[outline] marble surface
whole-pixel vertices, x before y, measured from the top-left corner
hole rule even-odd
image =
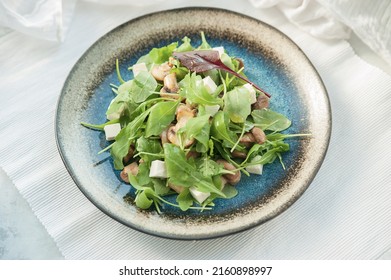
[[[64,259],[52,238],[34,214],[27,202],[20,194],[5,172],[0,168],[0,259]],[[352,38],[349,41],[356,53],[367,62],[376,66],[391,75],[391,67],[374,53],[353,34]],[[380,258],[383,259],[391,260],[391,248],[388,248]],[[0,37],[2,33],[0,29]]]

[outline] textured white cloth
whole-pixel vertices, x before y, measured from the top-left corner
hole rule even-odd
[[[64,38],[71,21],[76,0],[42,0],[38,1],[24,0],[0,0],[0,27],[2,26],[13,29],[28,35],[47,40],[56,41],[62,41]]]
[[[7,173],[55,241],[66,259],[375,259],[391,247],[391,164],[389,140],[391,136],[391,125],[389,115],[391,108],[391,77],[363,61],[355,55],[348,43],[342,40],[326,41],[312,37],[289,22],[275,9],[261,10],[254,9],[250,4],[236,1],[201,1],[197,4],[226,8],[245,13],[272,24],[287,34],[303,49],[319,72],[329,92],[333,117],[333,128],[330,146],[324,163],[315,179],[301,198],[285,212],[265,224],[245,232],[222,238],[195,242],[168,240],[150,236],[130,229],[104,215],[83,196],[65,169],[56,148],[54,132],[54,116],[56,104],[63,84],[72,66],[87,48],[102,35],[116,26],[128,20],[151,11],[176,7],[177,3],[161,4],[147,8],[105,7],[89,3],[77,3],[74,19],[64,44],[54,44],[12,31],[0,38],[0,165]]]
[[[349,37],[351,30],[344,24],[337,20],[332,12],[327,9],[318,2],[314,0],[249,0],[256,8],[269,8],[275,6],[293,23],[313,36],[328,39],[345,39]]]
[[[329,39],[344,39],[348,38],[351,31],[355,32],[359,38],[391,65],[391,34],[390,30],[391,22],[391,2],[388,0],[377,0],[373,1],[361,0],[348,1],[344,0],[249,0],[255,7],[262,8],[276,7],[293,23],[315,37]]]

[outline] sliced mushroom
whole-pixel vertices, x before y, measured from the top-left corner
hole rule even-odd
[[[167,129],[163,131],[160,135],[162,145],[166,143],[169,143],[168,136],[167,138],[168,134],[168,129]]]
[[[167,92],[172,93],[177,93],[179,90],[179,86],[177,82],[176,75],[175,73],[170,73],[164,77],[163,84],[164,82],[164,88]]]
[[[176,118],[179,123],[182,120],[186,120],[186,123],[188,119],[195,117],[195,110],[192,108],[184,104],[182,104],[178,106],[176,113]]]
[[[139,168],[137,162],[134,162],[124,167],[120,174],[121,179],[127,183],[129,183],[128,173],[129,175],[129,173],[135,176],[138,174]]]
[[[175,99],[179,99],[180,97],[180,95],[176,93],[171,93],[167,91],[166,91],[165,87],[162,87],[160,91],[160,97],[169,98]]]
[[[172,143],[178,146],[182,145],[181,144],[180,140],[177,134],[178,130],[183,127],[185,126],[189,119],[194,118],[195,116],[195,110],[191,108],[184,104],[180,104],[182,105],[179,105],[176,112],[176,116],[177,122],[175,126],[171,126],[168,128],[167,135],[168,140]],[[186,141],[182,144],[185,148],[190,146],[194,143],[195,139],[191,138],[192,139],[186,139]]]
[[[177,132],[182,126],[178,126],[178,122],[177,125],[169,127],[167,133],[167,139],[173,144],[179,146],[181,145],[180,139],[179,138]],[[184,143],[182,143],[182,145],[186,148],[190,146],[194,143],[195,139],[193,138],[189,139],[186,139]]]
[[[152,68],[151,73],[154,78],[158,81],[163,81],[166,75],[167,76],[170,72],[171,68],[169,64],[166,62],[160,65],[156,65]]]
[[[259,144],[262,144],[266,142],[266,136],[264,132],[261,128],[257,127],[253,127],[255,128],[252,128],[251,132],[255,139],[255,142]]]
[[[253,134],[250,132],[246,132],[248,133],[245,133],[242,137],[239,142],[243,145],[247,147],[251,146],[255,142],[255,138]]]
[[[266,108],[270,107],[269,106],[269,98],[265,95],[262,92],[257,98],[255,103],[252,105],[252,109],[254,110],[258,110]]]
[[[245,159],[247,156],[248,155],[244,152],[238,151],[239,150],[235,150],[231,153],[232,155],[232,156],[236,158],[240,158]]]
[[[186,159],[193,158],[194,158],[194,159],[199,157],[200,155],[201,154],[195,151],[189,151],[188,153],[187,151],[186,158]]]
[[[169,187],[175,191],[175,192],[180,193],[184,190],[184,187],[183,186],[179,186],[175,185],[170,182],[168,184]]]
[[[128,154],[124,157],[123,162],[125,164],[127,163],[133,158],[135,149],[134,146],[131,145],[129,148]]]
[[[174,67],[172,66],[176,65],[176,61],[178,61],[173,57],[169,57],[168,63],[170,67]]]
[[[239,63],[238,68],[239,69],[245,68],[244,67],[244,63],[242,59],[240,58],[235,58],[238,62]]]
[[[167,131],[167,137],[168,141],[174,144],[175,145],[179,146],[180,144],[179,140],[177,136],[177,132],[175,126],[170,126]]]
[[[237,184],[240,180],[241,178],[241,174],[239,170],[238,170],[233,174],[226,174],[222,176],[228,181],[226,182],[230,184],[233,185]],[[231,171],[236,169],[236,167],[227,161],[222,159],[218,159],[220,160],[215,161],[219,164],[223,165],[224,169]]]

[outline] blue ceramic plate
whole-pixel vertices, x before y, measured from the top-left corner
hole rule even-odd
[[[73,68],[66,81],[58,103],[56,125],[58,147],[67,169],[82,192],[102,211],[116,220],[135,229],[158,236],[179,239],[200,239],[216,237],[241,231],[263,223],[281,213],[299,198],[309,185],[320,167],[327,149],[331,130],[330,108],[327,93],[319,76],[303,52],[286,36],[271,26],[249,17],[226,10],[206,8],[186,8],[160,12],[144,16],[130,21],[116,28],[101,38],[86,51]],[[285,171],[278,161],[264,167],[263,175],[244,176],[237,188],[239,193],[235,198],[228,200],[216,200],[216,206],[213,210],[201,212],[195,210],[184,212],[169,206],[163,207],[160,215],[152,210],[140,210],[132,204],[133,188],[120,181],[118,172],[114,170],[109,152],[98,155],[98,151],[108,145],[102,133],[81,127],[80,122],[97,123],[104,123],[106,110],[113,96],[109,83],[119,84],[115,73],[115,59],[120,58],[123,77],[130,80],[132,73],[126,69],[136,62],[138,58],[154,47],[162,46],[187,36],[191,38],[194,46],[200,42],[200,31],[204,31],[211,46],[223,46],[230,55],[242,58],[247,76],[271,94],[271,108],[286,115],[292,121],[292,125],[286,133],[311,133],[312,137],[290,139],[291,151],[284,154]]]

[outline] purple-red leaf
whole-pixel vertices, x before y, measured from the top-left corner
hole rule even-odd
[[[191,71],[199,73],[214,69],[219,69],[227,72],[241,79],[250,84],[258,90],[263,93],[270,98],[271,96],[266,92],[250,81],[246,78],[237,73],[225,65],[220,59],[219,52],[214,50],[197,50],[199,51],[178,52],[174,52],[173,56],[180,61],[182,65],[183,65]]]

